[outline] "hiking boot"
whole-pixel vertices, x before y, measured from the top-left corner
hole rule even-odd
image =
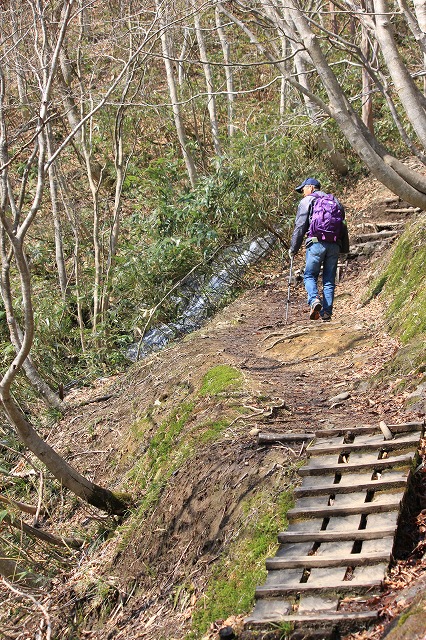
[[[331,314],[325,311],[324,311],[322,315],[322,320],[325,322],[331,321],[332,318]]]
[[[309,316],[311,320],[318,320],[320,317],[320,313],[322,306],[320,301],[317,297],[312,303],[310,309],[310,316]]]

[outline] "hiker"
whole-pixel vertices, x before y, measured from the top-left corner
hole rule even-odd
[[[297,210],[294,230],[291,239],[289,254],[291,258],[298,252],[306,234],[306,263],[304,273],[304,283],[307,294],[311,320],[317,320],[321,317],[323,321],[330,321],[332,316],[336,273],[339,253],[349,253],[349,239],[346,223],[344,222],[345,214],[343,206],[335,197],[322,191],[320,183],[316,178],[306,178],[295,190],[303,195]],[[317,282],[320,271],[323,266],[323,290],[322,301],[319,296]]]

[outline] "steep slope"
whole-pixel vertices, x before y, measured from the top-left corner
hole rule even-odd
[[[53,590],[39,599],[47,606],[56,638],[169,639],[216,637],[227,616],[250,611],[255,586],[263,581],[265,556],[273,555],[277,531],[285,526],[285,514],[291,503],[297,468],[305,461],[302,447],[258,445],[258,431],[305,432],[321,426],[395,423],[419,418],[419,411],[406,409],[408,390],[394,377],[373,386],[371,381],[396,354],[400,341],[386,332],[384,301],[378,296],[364,304],[373,276],[380,266],[386,246],[376,245],[348,262],[337,290],[335,316],[331,323],[309,322],[302,283],[292,285],[288,324],[284,325],[288,274],[282,272],[279,255],[257,268],[251,287],[200,330],[155,355],[134,365],[124,377],[99,381],[99,385],[84,394],[74,391],[75,410],[45,435],[95,481],[134,495],[135,507],[124,522],[105,520],[76,504],[73,513],[62,509],[62,529],[84,533],[87,543],[75,567],[53,581]],[[386,213],[392,195],[372,180],[366,180],[346,198],[352,235],[366,233],[378,222],[401,220],[401,213]],[[414,524],[420,505],[414,504],[400,548],[407,554],[419,539]],[[33,629],[39,620],[24,618],[24,629]],[[340,403],[331,399],[344,391],[346,396]],[[382,245],[393,242],[393,238],[381,238]],[[241,617],[231,621],[237,631]],[[424,571],[424,565],[416,564],[416,573]],[[300,256],[295,267],[304,266]]]

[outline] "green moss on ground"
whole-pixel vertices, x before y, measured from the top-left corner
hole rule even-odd
[[[218,395],[226,391],[238,390],[242,387],[243,381],[242,373],[237,369],[228,365],[217,365],[209,370],[204,376],[202,382],[200,392],[200,396],[211,396]]]
[[[192,630],[186,640],[195,640],[203,635],[213,621],[220,619],[225,619],[229,616],[248,613],[253,605],[255,587],[265,581],[266,575],[265,559],[276,552],[278,532],[288,527],[286,513],[293,505],[293,492],[290,488],[276,496],[267,495],[265,490],[252,497],[243,504],[240,533],[236,539],[227,547],[225,555],[215,566],[203,597],[198,601],[193,615]]]
[[[407,228],[395,246],[387,267],[373,283],[369,293],[371,298],[381,293],[387,300],[386,318],[390,331],[401,339],[403,344],[407,344],[416,337],[422,334],[426,334],[426,282],[425,275],[426,253],[426,214],[415,219]]]
[[[426,346],[426,281],[425,277],[426,251],[426,214],[423,214],[413,220],[394,247],[387,264],[372,284],[368,293],[366,302],[378,295],[382,295],[386,302],[385,316],[388,330],[402,341],[402,346],[376,377],[377,382],[401,378],[401,387],[420,384],[426,368],[425,360]]]

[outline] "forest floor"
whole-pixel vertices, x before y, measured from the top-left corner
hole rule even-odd
[[[228,398],[198,398],[197,415],[183,428],[189,440],[204,413],[211,421],[226,414],[234,416],[229,427],[216,440],[199,447],[189,461],[172,474],[158,504],[126,543],[106,540],[80,558],[79,566],[58,582],[46,602],[59,638],[179,640],[189,634],[191,615],[217,559],[234,538],[241,523],[241,503],[249,493],[267,485],[277,490],[294,482],[294,470],[304,455],[300,447],[258,446],[257,431],[315,431],[316,426],[387,424],[423,419],[425,414],[424,399],[409,405],[419,380],[382,373],[400,346],[386,331],[385,302],[378,296],[365,305],[368,288],[381,265],[382,255],[375,255],[349,261],[336,290],[334,315],[331,322],[310,321],[302,282],[292,285],[288,321],[285,325],[288,279],[277,256],[257,266],[251,276],[253,286],[196,332],[132,367],[124,376],[101,381],[91,390],[73,392],[67,399],[77,406],[46,435],[77,467],[95,481],[123,491],[128,485],[128,470],[147,445],[136,437],[135,428],[149,412],[151,436],[172,410],[193,398],[204,374],[216,365],[229,365],[244,372],[244,392],[233,399],[247,409],[243,416],[231,411]],[[352,637],[378,640],[410,599],[415,598],[416,586],[426,575],[426,563],[421,554],[412,552],[419,539],[418,523],[419,503],[416,499],[399,537],[397,559],[386,582],[381,601],[373,604],[383,608],[383,618],[376,628]],[[368,178],[344,198],[351,228],[367,229],[373,220],[383,220],[390,192]],[[77,625],[75,607],[83,580],[101,575],[127,597],[117,599],[101,625],[98,621],[99,605]],[[90,533],[95,515],[78,507],[73,517]],[[214,639],[224,621],[218,620],[206,637]],[[336,403],[330,398],[347,391],[347,399]],[[295,269],[303,268],[303,254],[295,258]],[[101,396],[110,396],[99,402],[91,402]],[[402,591],[411,584],[412,592]]]

